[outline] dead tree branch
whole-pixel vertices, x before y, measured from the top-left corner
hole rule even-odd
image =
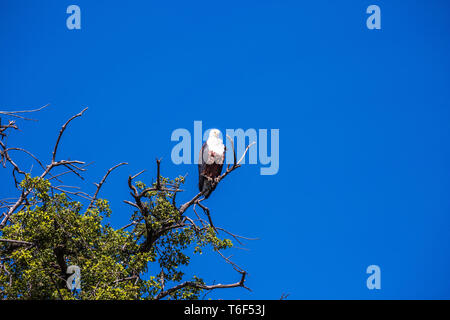
[[[74,119],[78,117],[81,117],[83,114],[88,108],[85,108],[79,113],[73,116],[68,120],[63,125],[61,128],[56,142],[54,148],[52,155],[52,163],[56,163],[55,162],[56,155],[60,140],[69,123]]]
[[[156,188],[157,190],[161,190],[160,173],[160,166],[161,160],[159,159],[156,160],[157,166],[157,179]]]
[[[51,163],[45,166],[39,161],[40,165],[45,168],[39,178],[43,179],[48,175],[54,178],[51,173],[52,170],[57,167],[63,166],[69,169],[69,172],[79,175],[78,171],[84,171],[83,167],[79,167],[78,165],[85,165],[85,162],[74,160],[62,160],[56,161],[56,154],[62,135],[71,121],[76,118],[81,117],[87,109],[86,107],[79,113],[73,116],[63,124],[58,135],[58,137],[54,146],[52,154]],[[10,217],[26,200],[32,189],[30,188],[21,191],[21,195],[15,203],[10,206],[6,213],[3,213],[3,218],[0,224],[0,230],[5,227]],[[8,161],[13,167],[13,176],[15,171],[24,175],[26,173],[9,157],[8,149],[4,143],[0,142],[0,146],[2,150],[1,154],[4,161]],[[9,112],[1,111],[0,114],[10,115],[15,115],[16,117],[23,118],[25,117],[19,116],[16,113],[33,112],[38,111],[47,106],[35,110],[23,111],[15,111]],[[63,192],[87,198],[86,194],[79,192],[75,192],[64,190]],[[14,175],[15,182],[17,188],[17,181]],[[57,190],[57,187],[52,187]],[[38,158],[32,157],[36,160]],[[24,119],[28,120],[30,119],[26,118]],[[89,196],[88,200],[91,200]]]
[[[105,182],[110,173],[117,168],[123,165],[128,165],[128,163],[124,162],[122,162],[110,168],[106,173],[102,179],[98,184],[95,184],[97,188],[87,209],[87,210],[91,209],[95,202],[97,198],[99,192],[102,186]]]
[[[14,117],[22,119],[22,120],[37,121],[36,119],[27,118],[23,116],[18,115],[20,114],[27,113],[32,113],[40,111],[49,106],[49,104],[47,104],[39,108],[30,110],[9,111],[0,111],[0,114],[2,114],[6,116]]]
[[[167,290],[160,292],[154,299],[159,300],[173,293],[186,287],[191,287],[199,289],[208,290],[220,289],[240,287],[246,288],[247,290],[251,290],[245,286],[245,280],[247,273],[245,272],[241,272],[241,277],[240,281],[235,283],[229,284],[224,284],[206,285],[199,283],[191,281],[187,281],[173,287]]]
[[[209,222],[210,225],[214,230],[217,234],[217,230],[214,225],[212,221],[209,208],[200,203],[200,200],[197,200],[196,203],[199,207],[203,209],[204,213],[207,215]]]

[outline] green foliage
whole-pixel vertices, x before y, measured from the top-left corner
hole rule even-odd
[[[164,289],[184,281],[185,274],[182,269],[190,264],[190,254],[200,254],[207,245],[219,251],[233,246],[229,239],[219,239],[211,226],[199,227],[185,221],[173,203],[175,193],[168,191],[147,191],[142,198],[143,211],[137,210],[131,214],[131,227],[127,229],[115,229],[103,220],[112,214],[107,200],[97,199],[91,209],[86,209],[81,202],[71,200],[65,193],[55,193],[48,180],[27,176],[19,185],[24,190],[31,190],[30,195],[24,207],[10,218],[10,223],[2,230],[1,238],[21,241],[19,242],[0,242],[0,299],[153,299]],[[197,299],[203,290],[197,286],[186,286],[167,295],[167,299]],[[78,266],[81,271],[81,290],[68,290],[66,280],[70,276],[66,271],[70,265]],[[170,186],[184,184],[184,178],[180,177],[173,180],[161,177],[161,184]],[[140,193],[147,188],[143,182],[136,182],[135,186]],[[204,284],[202,279],[194,276],[192,283]]]

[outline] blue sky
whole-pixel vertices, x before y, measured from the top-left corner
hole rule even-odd
[[[110,200],[113,209],[112,224],[119,227],[127,223],[131,210],[122,201],[129,198],[126,182],[128,175],[147,169],[142,179],[149,182],[154,177],[155,159],[162,157],[162,174],[173,177],[188,173],[186,192],[179,200],[187,200],[196,193],[197,175],[195,165],[174,165],[169,156],[175,143],[170,141],[171,132],[179,127],[193,131],[193,121],[202,120],[204,128],[280,129],[280,170],[276,176],[260,176],[260,165],[245,165],[224,180],[207,202],[216,224],[238,234],[261,239],[247,242],[246,250],[232,249],[233,259],[249,272],[248,284],[252,292],[239,288],[213,292],[208,297],[230,299],[277,299],[284,293],[290,293],[290,299],[417,299],[450,298],[450,199],[449,143],[450,139],[450,68],[449,7],[446,1],[205,1],[4,1],[0,2],[0,109],[10,110],[52,105],[37,115],[39,123],[22,123],[22,131],[10,138],[9,143],[24,146],[44,160],[49,158],[59,128],[65,120],[85,107],[90,107],[83,117],[73,122],[63,139],[59,156],[94,162],[87,174],[85,187],[90,191],[107,169],[120,161],[130,162],[112,174],[100,195]],[[206,254],[193,259],[191,267],[207,281],[234,282],[240,277],[217,256]],[[365,8],[375,3],[381,8],[382,30],[367,30]],[[366,286],[366,267],[373,264],[381,267],[381,290],[368,290]],[[81,30],[67,30],[66,9],[71,3],[81,7]],[[9,170],[0,170],[1,195],[15,194],[8,183]]]

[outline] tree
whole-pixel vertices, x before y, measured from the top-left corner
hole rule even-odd
[[[240,243],[245,238],[213,225],[209,209],[202,202],[202,191],[180,206],[176,203],[176,198],[186,178],[182,176],[170,179],[160,175],[161,160],[156,161],[156,181],[149,184],[136,179],[146,170],[130,176],[127,181],[132,200],[125,200],[132,210],[129,224],[119,229],[114,228],[102,219],[112,214],[108,200],[98,198],[102,186],[111,172],[128,163],[121,163],[109,169],[99,182],[93,195],[84,192],[79,187],[63,185],[62,179],[69,174],[80,176],[86,171],[87,163],[77,160],[57,160],[57,151],[63,134],[70,123],[85,113],[86,108],[64,123],[57,137],[49,164],[45,164],[26,149],[6,146],[7,135],[19,128],[14,120],[9,120],[7,124],[0,123],[0,161],[4,168],[11,167],[14,184],[18,192],[18,198],[0,200],[0,264],[0,299],[198,299],[203,292],[221,288],[245,287],[247,272],[223,255],[222,251],[233,246],[231,239]],[[236,283],[207,285],[198,275],[187,281],[182,267],[190,266],[190,254],[199,254],[205,249],[212,249],[238,272],[239,278]],[[42,168],[41,174],[36,176],[24,171],[12,158],[13,151],[26,153]],[[25,116],[29,113],[41,111],[45,106],[39,109],[13,112],[0,111],[0,115],[22,121],[33,120]],[[69,289],[72,278],[70,265],[81,269],[81,289]],[[238,168],[248,149],[249,145],[238,162],[234,153],[234,161],[217,180],[216,184]],[[202,218],[196,210],[197,206],[202,209],[208,220]],[[149,266],[161,270],[155,274],[149,274]],[[228,238],[219,237],[219,233],[225,234]],[[186,211],[192,207],[191,215]]]

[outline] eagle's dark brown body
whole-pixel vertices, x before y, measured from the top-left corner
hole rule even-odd
[[[223,151],[222,154],[217,154],[213,151],[209,150],[207,143],[205,143],[202,147],[200,152],[198,168],[199,176],[199,191],[204,193],[205,198],[208,198],[211,193],[215,188],[214,179],[220,176],[223,166],[225,154]]]

